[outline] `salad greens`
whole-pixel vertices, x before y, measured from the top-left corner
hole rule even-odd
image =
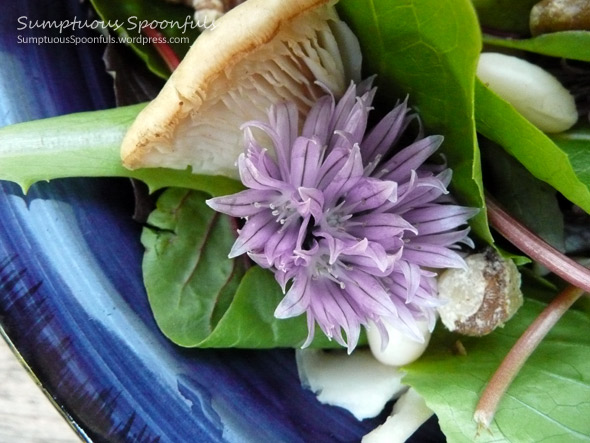
[[[230,259],[226,256],[235,239],[235,228],[230,217],[214,211],[205,204],[207,194],[180,188],[170,188],[158,199],[157,208],[150,216],[141,238],[146,250],[143,267],[146,288],[156,321],[164,333],[177,344],[188,347],[240,347],[247,348],[298,347],[302,345],[306,336],[306,324],[302,317],[280,320],[274,317],[274,312],[283,295],[271,273],[258,267],[249,268],[246,258]],[[315,347],[336,347],[336,343],[328,341],[325,336],[318,334],[314,342]]]
[[[143,35],[138,25],[145,23],[173,21],[179,22],[182,26],[160,26],[159,32],[168,39],[173,50],[179,56],[183,56],[188,50],[191,44],[200,33],[199,27],[184,26],[187,18],[191,16],[192,9],[182,4],[174,4],[169,2],[159,1],[128,0],[124,1],[112,0],[90,0],[93,6],[103,21],[120,24],[114,31],[123,38],[131,37],[129,45],[155,74],[162,78],[168,78],[169,70],[166,64],[159,54],[155,47],[144,39],[138,38]]]
[[[467,354],[461,356],[456,350],[457,336],[439,329],[433,337],[428,351],[423,357],[406,368],[409,374],[403,379],[425,397],[428,406],[438,415],[440,425],[448,440],[453,442],[544,441],[567,442],[590,441],[590,423],[586,418],[590,412],[590,406],[587,400],[590,396],[590,336],[580,331],[587,331],[590,326],[590,319],[587,313],[572,310],[565,315],[536,350],[511,386],[489,432],[485,429],[479,432],[472,418],[473,410],[482,389],[512,345],[544,307],[543,303],[528,298],[524,305],[506,326],[483,338],[459,338]]]
[[[590,33],[586,31],[564,31],[553,33],[540,35],[536,37],[524,39],[501,38],[489,35],[484,35],[483,38],[484,43],[495,46],[506,48],[522,50],[549,56],[562,57],[574,60],[590,61]]]
[[[549,185],[537,179],[529,172],[513,157],[501,148],[493,143],[481,143],[482,161],[486,166],[486,173],[490,181],[495,183],[495,191],[497,199],[512,216],[526,225],[531,230],[560,251],[565,251],[565,236],[564,215],[559,205],[557,192]]]
[[[530,123],[523,117],[509,104],[500,98],[478,81],[475,90],[475,113],[478,131],[484,136],[502,146],[506,151],[512,155],[536,177],[548,183],[572,202],[590,212],[590,183],[577,173],[568,154],[546,135]]]
[[[463,204],[485,208],[484,180],[493,177],[497,191],[514,194],[524,219],[532,219],[540,208],[528,204],[542,195],[549,208],[550,221],[540,222],[537,231],[551,242],[562,245],[565,234],[557,194],[590,213],[590,121],[583,116],[576,127],[564,133],[546,136],[474,77],[482,42],[491,47],[525,50],[542,58],[559,57],[590,62],[590,31],[570,31],[520,39],[482,35],[475,8],[469,0],[342,0],[336,7],[358,37],[363,51],[365,75],[378,74],[379,102],[389,106],[409,94],[410,104],[420,112],[427,133],[446,136],[442,149],[453,172],[452,192]],[[141,179],[153,190],[166,187],[143,232],[145,283],[154,315],[164,334],[182,346],[221,347],[254,347],[299,346],[306,336],[305,319],[276,320],[272,314],[282,295],[270,273],[239,260],[226,259],[236,230],[229,218],[212,212],[204,203],[206,197],[234,193],[242,186],[229,178],[192,175],[189,170],[149,169],[130,171],[121,167],[118,148],[124,133],[143,105],[89,113],[82,113],[12,126],[0,130],[0,178],[17,182],[25,191],[36,181],[64,177],[120,176]],[[489,436],[486,430],[479,434],[478,441],[527,441],[547,438],[556,441],[590,440],[588,426],[590,386],[590,342],[585,332],[590,326],[587,312],[573,310],[560,322],[533,355],[509,390]],[[478,395],[512,344],[553,295],[552,285],[526,285],[526,304],[505,328],[481,339],[461,339],[467,355],[452,352],[458,337],[438,328],[424,357],[409,367],[405,382],[416,388],[436,414],[449,441],[472,441],[478,431],[472,417]],[[157,1],[118,2],[107,0],[91,0],[103,19],[124,20],[131,15],[161,20],[188,14],[186,9]],[[166,69],[153,47],[134,45],[135,49],[157,75],[167,76]],[[493,244],[484,209],[471,225],[480,243]],[[511,156],[482,163],[479,144],[494,143]],[[515,18],[515,33],[522,33],[521,9],[533,1],[501,2]],[[482,22],[495,23],[481,3],[474,0]],[[314,346],[329,346],[327,339],[317,339]],[[181,57],[189,46],[173,47]],[[524,167],[531,177],[515,178]],[[556,288],[563,282],[552,281]]]
[[[367,73],[377,74],[377,83],[380,89],[377,100],[393,102],[392,97],[402,98],[407,94],[410,98],[410,103],[417,108],[429,134],[444,134],[445,140],[442,149],[453,171],[452,192],[466,205],[482,208],[484,200],[481,167],[477,146],[473,110],[475,71],[481,47],[481,36],[475,13],[469,1],[446,0],[442,1],[419,0],[415,1],[397,1],[345,0],[338,4],[339,12],[359,39]],[[491,243],[485,212],[481,211],[471,224],[476,234]]]
[[[526,35],[529,31],[529,13],[531,9],[539,0],[471,0],[479,16],[482,27],[512,33],[519,35]]]
[[[588,147],[590,143],[590,125],[583,124],[566,132],[559,134],[555,134],[550,137],[555,143],[569,158],[576,174],[583,183],[590,183],[590,151]]]
[[[16,182],[26,192],[33,183],[57,178],[76,177],[126,177],[138,179],[146,183],[152,192],[165,187],[174,186],[200,190],[213,195],[222,195],[240,190],[241,184],[229,178],[220,176],[215,177],[192,174],[190,170],[173,170],[162,168],[150,168],[130,171],[122,166],[119,153],[121,141],[127,129],[145,104],[141,104],[100,111],[86,112],[66,115],[48,119],[21,123],[2,128],[0,132],[0,175],[2,179]]]

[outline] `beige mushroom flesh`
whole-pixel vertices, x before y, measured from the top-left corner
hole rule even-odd
[[[193,173],[238,177],[236,161],[243,148],[242,124],[251,120],[266,120],[269,107],[274,103],[288,101],[295,102],[302,118],[315,101],[328,90],[337,97],[341,96],[351,80],[359,81],[361,60],[359,44],[347,25],[338,18],[333,1],[319,0],[249,0],[227,13],[199,36],[183,60],[158,95],[139,115],[124,138],[121,150],[123,163],[127,168],[162,167],[181,169],[192,168]]]

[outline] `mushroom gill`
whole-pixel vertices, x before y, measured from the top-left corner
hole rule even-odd
[[[305,115],[313,103],[329,89],[337,97],[341,96],[351,80],[358,81],[360,76],[360,49],[356,39],[350,30],[338,17],[331,0],[248,0],[223,16],[209,29],[201,34],[160,93],[139,115],[124,138],[121,150],[123,163],[127,168],[160,167],[184,169],[190,166],[195,173],[237,177],[236,159],[242,151],[242,133],[240,127],[244,122],[252,120],[265,120],[270,104],[286,101],[296,102],[301,118]]]

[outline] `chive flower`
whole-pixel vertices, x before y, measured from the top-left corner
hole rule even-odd
[[[244,124],[245,152],[238,157],[240,179],[247,189],[236,194],[210,199],[208,203],[215,211],[246,219],[228,256],[235,257],[245,253],[261,267],[271,269],[285,296],[275,310],[276,318],[287,318],[306,313],[309,333],[303,347],[310,345],[317,324],[326,336],[353,351],[358,341],[362,325],[375,324],[387,344],[386,321],[419,342],[423,340],[415,321],[425,319],[433,329],[438,302],[435,269],[462,268],[465,264],[459,250],[461,243],[473,247],[466,223],[478,210],[454,204],[447,191],[452,173],[444,163],[425,163],[443,142],[443,136],[419,136],[407,146],[399,148],[407,138],[408,127],[413,120],[420,122],[404,100],[368,131],[368,119],[376,89],[370,78],[356,85],[352,83],[339,101],[329,92],[313,105],[303,123],[299,122],[297,107],[290,102],[273,105],[269,110],[267,122],[253,121]],[[261,130],[271,141],[275,153],[263,148],[255,130]]]

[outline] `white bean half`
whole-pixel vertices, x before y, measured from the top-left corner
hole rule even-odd
[[[423,337],[423,341],[419,342],[409,337],[388,323],[385,324],[389,337],[387,346],[382,347],[382,338],[377,328],[374,324],[370,324],[367,330],[367,335],[370,348],[375,358],[383,364],[394,366],[402,366],[411,363],[420,357],[428,346],[431,334],[427,320],[417,321],[417,325]]]
[[[578,114],[574,98],[566,88],[551,74],[540,67],[520,58],[503,54],[490,52],[481,54],[478,62],[477,75],[480,80],[499,96],[514,106],[521,114],[542,131],[549,133],[562,132],[572,127],[578,119]]]

